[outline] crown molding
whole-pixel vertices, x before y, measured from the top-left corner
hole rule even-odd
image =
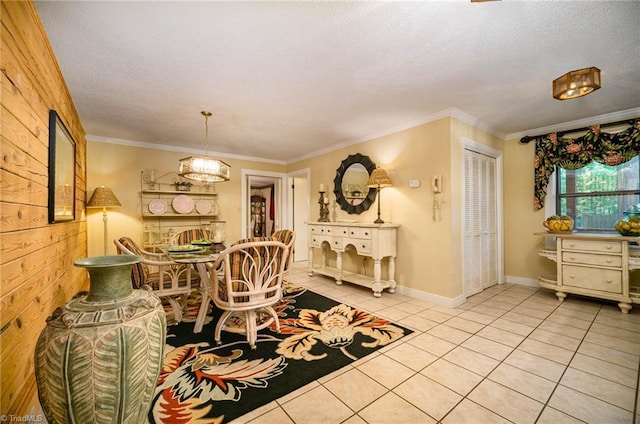
[[[533,136],[541,134],[545,134],[554,132],[569,131],[573,129],[598,124],[603,124],[622,120],[635,118],[640,116],[640,107],[621,111],[615,112],[582,119],[528,130],[509,134],[506,136],[505,140],[510,140],[514,139],[519,140],[525,136]]]
[[[312,158],[358,144],[396,133],[445,118],[454,118],[458,120],[469,124],[483,131],[487,132],[500,138],[504,138],[504,134],[494,131],[489,125],[458,109],[454,108],[449,108],[438,112],[428,115],[417,120],[408,122],[393,128],[376,133],[374,133],[355,139],[344,141],[326,148],[317,150],[308,154],[301,156],[287,162],[289,164]]]
[[[286,165],[285,161],[262,158],[258,157],[238,155],[211,151],[207,152],[201,149],[194,149],[175,146],[135,141],[131,140],[88,135],[86,137],[87,141],[111,144],[115,144],[127,146],[166,151],[177,152],[188,154],[204,155],[205,154],[221,158],[228,158],[233,159],[275,164]]]

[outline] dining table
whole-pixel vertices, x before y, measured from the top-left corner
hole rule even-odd
[[[227,245],[223,243],[202,243],[200,244],[195,244],[176,246],[169,246],[161,249],[173,262],[193,266],[198,273],[199,279],[199,289],[202,299],[194,327],[194,333],[201,332],[205,321],[210,301],[209,291],[210,287],[210,279],[206,264],[215,262],[221,252],[227,248]]]

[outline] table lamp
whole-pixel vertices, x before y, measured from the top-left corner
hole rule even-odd
[[[377,219],[373,222],[380,224],[385,223],[380,217],[380,189],[383,188],[392,186],[392,183],[386,171],[380,168],[376,168],[371,174],[367,183],[367,188],[376,188],[378,197],[378,202]]]
[[[104,234],[104,255],[107,255],[108,236],[107,225],[107,208],[112,207],[120,207],[121,204],[111,189],[102,186],[95,189],[87,203],[87,208],[102,208],[103,212]]]

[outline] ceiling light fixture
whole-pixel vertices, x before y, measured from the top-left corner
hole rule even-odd
[[[230,165],[220,160],[208,156],[208,119],[213,113],[206,111],[200,112],[205,118],[205,154],[192,156],[185,158],[179,160],[179,175],[187,179],[209,183],[228,181],[230,178]]]
[[[584,96],[600,88],[601,86],[601,71],[596,66],[587,68],[571,71],[553,81],[553,97],[559,100],[571,99]]]

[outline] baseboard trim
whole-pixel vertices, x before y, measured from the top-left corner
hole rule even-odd
[[[460,295],[453,298],[446,297],[407,287],[401,286],[396,286],[396,292],[403,295],[420,300],[423,300],[437,305],[449,307],[453,308],[462,305],[466,301],[466,297],[464,295]]]
[[[507,275],[505,277],[505,281],[508,283],[516,284],[521,285],[532,287],[539,287],[538,280],[536,279],[527,278],[515,276]]]

